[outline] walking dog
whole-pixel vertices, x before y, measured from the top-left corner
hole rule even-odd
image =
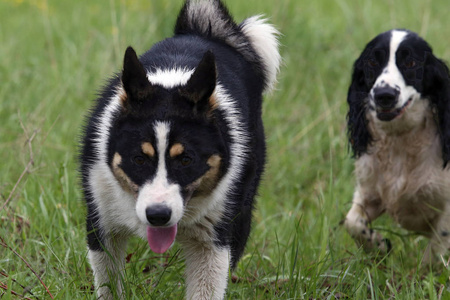
[[[147,240],[150,248],[157,253],[163,253],[177,240],[181,245],[186,263],[186,299],[223,299],[226,289],[229,269],[235,267],[244,250],[249,235],[255,195],[265,166],[265,138],[261,116],[262,94],[272,89],[279,69],[280,59],[276,29],[259,16],[250,17],[239,24],[235,23],[222,2],[218,0],[192,0],[185,3],[177,19],[174,36],[156,44],[139,58],[131,47],[126,50],[122,72],[112,77],[109,83],[102,91],[88,118],[84,131],[80,155],[83,192],[87,207],[87,223],[89,258],[93,270],[98,297],[105,299],[123,296],[123,275],[127,240],[130,235],[137,235]]]

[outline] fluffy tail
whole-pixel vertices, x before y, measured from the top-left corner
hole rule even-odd
[[[266,92],[272,90],[275,83],[277,74],[279,70],[281,59],[278,49],[278,38],[279,32],[270,24],[260,16],[256,16],[246,19],[239,25],[236,24],[226,8],[220,0],[187,0],[179,15],[175,28],[175,34],[196,34],[221,40],[234,48],[244,56],[246,60],[252,63],[260,69],[263,75]]]

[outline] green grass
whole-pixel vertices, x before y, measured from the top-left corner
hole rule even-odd
[[[229,283],[227,299],[333,299],[337,298],[372,299],[450,299],[448,269],[442,268],[432,272],[418,268],[427,243],[425,239],[402,231],[384,216],[374,224],[393,242],[394,252],[388,257],[370,257],[359,250],[340,224],[350,206],[354,183],[352,160],[348,151],[345,128],[346,96],[352,64],[366,43],[378,33],[393,28],[407,28],[419,33],[429,41],[438,56],[450,61],[448,0],[369,1],[363,0],[320,0],[310,1],[228,0],[227,4],[238,21],[254,14],[265,13],[283,34],[281,51],[284,61],[276,91],[264,100],[264,116],[268,145],[269,159],[254,218],[253,229],[246,251]],[[31,269],[36,272],[56,299],[95,299],[91,289],[93,279],[87,259],[84,222],[85,211],[78,182],[76,158],[77,140],[86,110],[90,107],[97,91],[110,74],[121,69],[123,51],[130,44],[141,54],[157,41],[170,36],[181,1],[147,0],[72,1],[42,0],[0,0],[0,239],[0,286],[8,286],[7,290],[0,288],[0,299],[16,299],[12,291],[30,298],[49,299],[48,294]],[[155,256],[148,248],[145,241],[133,239],[128,249],[129,257],[126,273],[126,287],[129,298],[180,299],[184,294],[183,265],[177,245],[164,256]],[[30,264],[30,269],[15,253],[19,254]]]

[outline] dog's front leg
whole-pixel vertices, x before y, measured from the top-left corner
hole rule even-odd
[[[424,255],[423,264],[427,265],[430,263],[434,263],[437,261],[442,262],[443,260],[447,263],[448,256],[448,252],[450,248],[450,205],[447,205],[444,209],[439,217],[439,219],[434,228],[431,236],[429,245]],[[441,260],[440,256],[444,256]]]
[[[89,259],[94,275],[95,289],[96,287],[98,299],[105,300],[115,299],[116,298],[123,299],[123,273],[125,261],[125,253],[127,240],[124,236],[119,238],[111,239],[105,239],[102,250],[89,250]]]
[[[227,285],[228,279],[228,274],[230,266],[230,250],[226,247],[219,247],[211,243],[200,242],[190,241],[192,242],[183,243],[183,247],[186,264],[186,300],[200,300],[223,299]]]
[[[370,251],[377,250],[383,253],[387,253],[390,251],[391,245],[389,240],[383,238],[380,234],[369,227],[370,222],[374,220],[383,213],[383,209],[381,207],[381,201],[377,200],[368,200],[361,197],[361,193],[358,188],[354,193],[352,206],[346,217],[344,224],[349,233],[358,245],[363,247],[365,251]]]

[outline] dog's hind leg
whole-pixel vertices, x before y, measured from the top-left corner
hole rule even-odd
[[[230,266],[230,250],[226,247],[218,247],[212,243],[199,242],[195,241],[187,241],[182,244],[186,263],[186,300],[219,300],[224,298],[226,288],[228,281],[228,274]]]
[[[94,273],[95,285],[98,298],[103,300],[110,299],[123,299],[123,273],[125,261],[127,238],[122,236],[121,237],[107,238],[103,238],[102,249],[89,249],[89,260]]]
[[[372,200],[368,201],[362,198],[359,190],[356,190],[354,194],[352,206],[345,219],[344,226],[355,241],[358,246],[362,246],[365,251],[379,251],[382,253],[387,253],[391,250],[391,245],[389,240],[383,238],[380,234],[369,227],[370,223],[382,214],[383,210],[380,205],[382,201],[378,200]]]

